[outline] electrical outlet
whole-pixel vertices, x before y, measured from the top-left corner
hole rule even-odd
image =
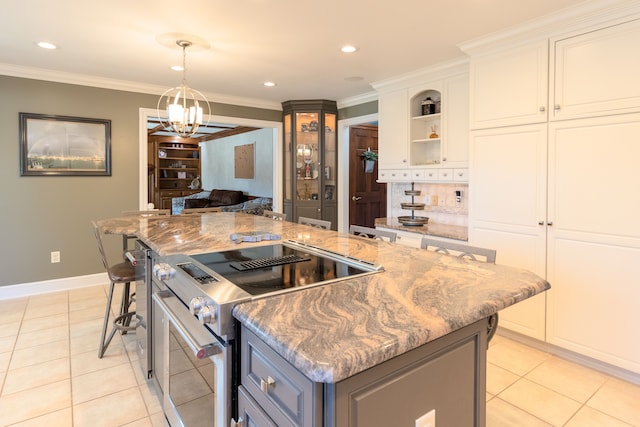
[[[436,427],[436,411],[437,410],[433,409],[432,410],[415,420],[415,427]]]
[[[430,196],[431,200],[431,205],[434,206],[438,206],[439,204],[438,196],[436,195],[432,195]]]
[[[60,251],[52,251],[51,254],[51,263],[59,263],[60,261]]]
[[[425,198],[425,205],[430,206],[432,205],[432,199],[430,195],[426,195]]]

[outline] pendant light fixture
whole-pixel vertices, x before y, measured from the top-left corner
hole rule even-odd
[[[188,86],[186,78],[186,49],[192,45],[191,41],[183,40],[177,40],[176,44],[183,49],[183,64],[182,68],[183,74],[182,85],[169,89],[162,94],[157,104],[158,116],[162,124],[166,129],[175,133],[184,138],[190,137],[197,133],[198,129],[203,123],[204,118],[210,116],[210,106],[208,101],[202,93]]]

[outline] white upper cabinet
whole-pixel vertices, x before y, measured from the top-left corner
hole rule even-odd
[[[640,45],[640,19],[629,22],[573,36],[552,40],[554,51],[552,67],[554,81],[551,95],[553,100],[551,120],[577,118],[640,111],[640,56],[637,52]]]
[[[551,121],[635,112],[640,111],[640,85],[637,80],[640,73],[640,55],[634,54],[640,42],[640,19],[629,22],[554,38],[549,43],[547,39],[517,46],[473,55],[470,62],[471,105],[470,110],[471,129],[482,129],[514,125],[541,123]]]
[[[469,113],[469,86],[468,65],[465,61],[449,69],[440,70],[434,74],[427,73],[414,76],[410,79],[374,84],[379,91],[379,180],[384,182],[388,181],[443,182],[466,182],[467,178]],[[447,174],[427,173],[442,168],[450,169]],[[398,173],[403,170],[410,170],[410,174]]]
[[[445,142],[442,149],[442,160],[444,167],[467,167],[469,156],[469,78],[467,73],[453,78],[447,79],[444,84],[444,92],[446,96],[442,106],[442,126],[446,135]]]
[[[409,114],[408,110],[407,95],[407,89],[403,89],[384,93],[379,95],[379,143],[378,147],[379,155],[379,171],[382,169],[399,169],[408,167],[408,131],[407,118]]]
[[[470,64],[470,77],[471,95],[470,118],[472,129],[479,129],[524,124],[541,123],[547,121],[548,67],[548,41],[544,40],[530,44],[472,58]]]

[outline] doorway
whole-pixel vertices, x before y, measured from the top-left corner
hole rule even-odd
[[[233,124],[232,125],[271,129],[272,134],[273,172],[272,180],[273,184],[273,206],[275,210],[282,211],[283,190],[281,185],[283,173],[282,144],[283,137],[282,132],[283,129],[282,122],[278,122],[223,116],[209,116],[208,120],[212,122]],[[138,192],[139,196],[139,209],[147,209],[149,201],[148,194],[149,179],[148,178],[148,148],[147,123],[150,119],[157,116],[157,110],[142,108],[139,111],[139,188]]]
[[[349,225],[356,225],[374,228],[376,218],[386,217],[386,184],[377,182],[378,172],[378,162],[375,162],[372,169],[365,168],[365,163],[362,156],[364,152],[368,150],[378,152],[378,126],[373,124],[352,125],[349,129]]]

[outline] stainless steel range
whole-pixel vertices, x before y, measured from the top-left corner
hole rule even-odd
[[[154,328],[163,327],[163,355],[155,355],[155,365],[164,369],[160,383],[164,393],[163,409],[171,425],[194,426],[210,426],[213,418],[216,426],[227,426],[234,415],[234,395],[236,386],[234,375],[234,324],[231,313],[233,306],[238,303],[382,271],[381,266],[292,240],[262,246],[244,242],[232,250],[192,255],[178,255],[154,259],[153,279],[162,283],[153,296],[154,304],[165,318],[154,323]],[[160,290],[165,285],[167,290]]]

